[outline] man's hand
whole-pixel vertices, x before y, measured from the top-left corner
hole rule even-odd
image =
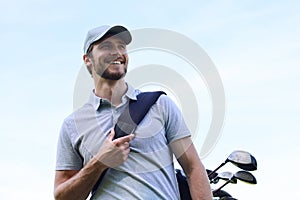
[[[129,143],[135,136],[132,134],[113,140],[115,132],[111,130],[110,134],[109,134],[101,147],[95,157],[90,160],[81,170],[68,170],[56,171],[55,184],[55,189],[54,193],[55,199],[59,200],[70,199],[86,199],[93,187],[96,183],[100,175],[106,168],[119,166],[127,160],[129,152],[130,152]]]
[[[109,167],[113,168],[118,166],[122,164],[127,160],[130,150],[129,146],[129,142],[134,138],[134,135],[132,134],[122,137],[113,140],[115,133],[113,128],[110,133],[107,137],[103,144],[100,148],[98,152],[95,157],[96,159],[106,166]]]

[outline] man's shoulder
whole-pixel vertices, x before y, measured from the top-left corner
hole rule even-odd
[[[61,130],[62,134],[66,136],[66,133],[70,139],[71,137],[73,142],[79,137],[79,132],[83,131],[82,130],[87,128],[85,124],[89,124],[85,122],[87,122],[90,121],[91,117],[89,116],[95,116],[90,114],[94,109],[93,110],[93,106],[87,103],[85,104],[76,110],[75,110],[70,114],[66,117],[64,119]]]
[[[173,106],[174,103],[172,99],[166,94],[162,94],[162,96],[161,94],[157,101],[158,104],[161,105],[168,105],[172,104]]]
[[[72,123],[77,119],[81,117],[79,116],[85,115],[90,112],[93,111],[93,107],[90,103],[86,103],[65,117],[64,122],[65,123],[70,124],[68,123]]]

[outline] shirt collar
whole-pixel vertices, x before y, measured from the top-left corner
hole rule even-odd
[[[133,88],[130,84],[126,83],[128,87],[126,92],[122,98],[122,102],[126,101],[126,97],[128,99],[137,100],[137,96],[140,92],[140,91]],[[97,111],[103,102],[107,102],[107,100],[102,98],[95,95],[94,90],[91,93],[90,97],[88,102],[93,105],[94,109]]]

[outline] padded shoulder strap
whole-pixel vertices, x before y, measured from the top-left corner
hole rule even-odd
[[[129,104],[129,109],[130,115],[133,121],[137,124],[139,124],[148,112],[152,106],[162,94],[166,94],[164,92],[160,91],[156,91],[154,92],[144,92],[137,95],[137,100],[131,100]]]
[[[121,137],[129,134],[133,133],[137,126],[142,120],[152,106],[162,94],[166,94],[165,92],[161,91],[156,91],[152,92],[143,92],[138,95],[137,96],[137,100],[130,100],[128,108],[121,114],[115,127],[115,138]]]

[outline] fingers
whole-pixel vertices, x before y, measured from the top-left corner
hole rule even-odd
[[[116,139],[114,141],[117,143],[122,143],[129,142],[134,138],[134,134],[130,134]]]
[[[115,132],[113,127],[111,130],[111,131],[108,136],[107,139],[111,141],[117,146],[122,146],[126,149],[129,148],[129,142],[134,138],[134,134],[130,134],[116,139],[114,139]]]
[[[115,133],[114,128],[112,128],[107,138],[111,141],[112,141],[115,135]]]
[[[125,150],[129,149],[130,150],[129,148],[130,146],[128,142],[123,143],[122,145],[118,146],[123,149],[124,150]]]
[[[130,134],[119,138],[118,138],[114,140],[113,139],[113,143],[117,146],[124,145],[122,144],[128,143],[129,146],[129,142],[134,138],[134,134]]]
[[[115,134],[115,132],[112,128],[111,131],[108,135],[104,144],[103,144],[98,152],[97,157],[98,158],[100,162],[109,167],[115,167],[120,165],[124,163],[127,159],[129,155],[130,151],[130,142],[134,137],[134,135],[132,134],[121,137],[117,139],[113,139]]]

